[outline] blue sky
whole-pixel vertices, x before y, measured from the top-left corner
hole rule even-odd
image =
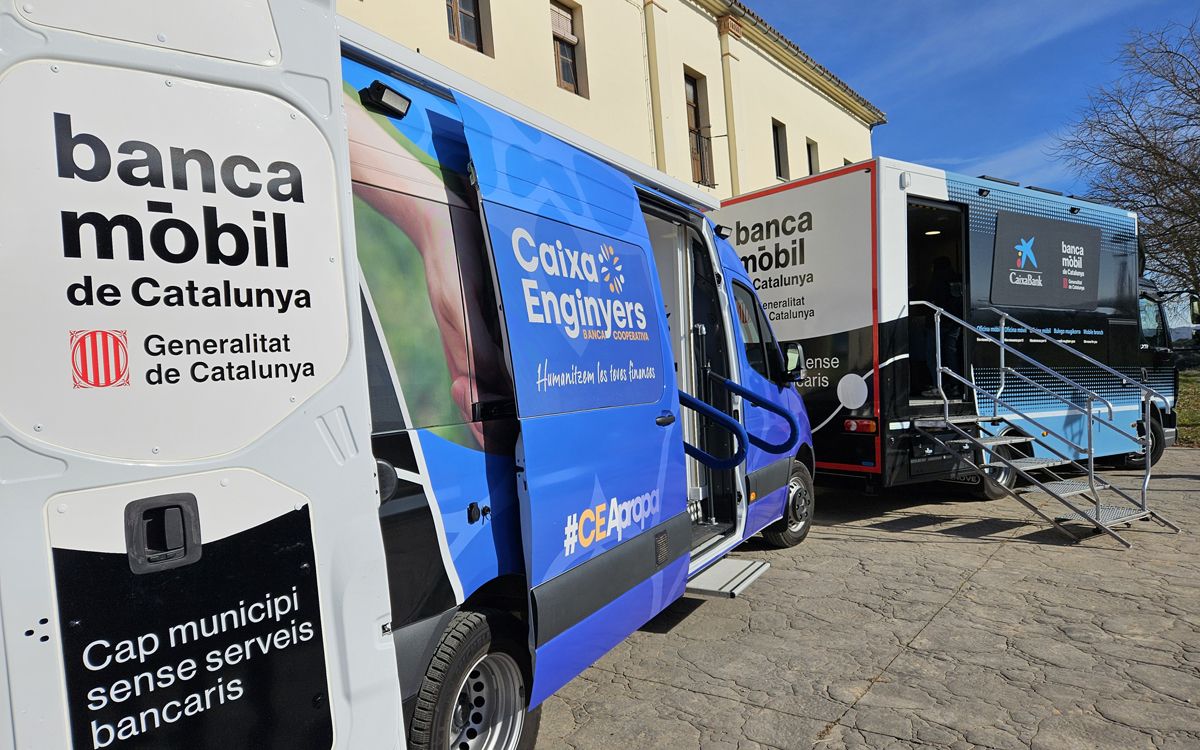
[[[984,173],[1079,194],[1087,188],[1047,152],[1086,102],[1089,90],[1113,80],[1120,71],[1115,61],[1132,28],[1155,29],[1170,21],[1190,22],[1200,10],[1196,0],[1004,0],[985,2],[962,0],[856,0],[852,2],[801,2],[797,0],[743,0],[749,6],[886,113],[889,123],[874,130],[874,153],[975,175]]]

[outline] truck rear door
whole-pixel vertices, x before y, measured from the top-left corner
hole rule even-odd
[[[521,430],[518,457],[524,555],[531,593],[535,669],[530,706],[536,705],[681,594],[685,585],[690,537],[677,390],[659,285],[634,185],[625,176],[587,154],[469,98],[458,96],[490,245],[494,273],[503,310]]]

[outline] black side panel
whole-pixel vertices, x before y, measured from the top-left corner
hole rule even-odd
[[[454,607],[440,615],[416,622],[393,632],[396,650],[405,725],[411,721],[416,700],[424,678],[441,637],[458,608]]]
[[[329,750],[333,740],[309,514],[307,506],[227,538],[205,544],[198,562],[157,572],[133,574],[127,554],[53,549],[72,740],[75,748],[113,747],[121,750],[271,748],[282,750]]]
[[[380,433],[402,430],[407,427],[383,349],[374,324],[370,308],[364,296],[360,297],[364,324],[364,337],[367,356],[368,382],[372,419],[373,432]]]
[[[871,418],[877,416],[874,412],[874,390],[878,385],[872,375],[874,338],[872,325],[803,341],[805,358],[810,362],[807,379],[799,384],[813,427],[814,450],[818,463],[829,463],[869,469],[875,466],[875,435],[848,432],[843,431],[843,420],[850,418]],[[858,408],[848,409],[843,406],[837,392],[838,383],[849,373],[865,378],[869,396]]]
[[[573,568],[533,589],[532,593],[537,619],[537,647],[542,645],[582,620],[681,556],[689,553],[691,541],[691,519],[686,510],[663,523],[657,531],[639,534],[595,558]]]
[[[456,602],[443,561],[431,509],[423,486],[399,478],[395,496],[380,506],[380,520],[385,552],[394,629],[437,615],[455,606]],[[376,457],[390,461],[397,468],[415,471],[415,462],[408,432],[373,438],[373,449]]]
[[[792,462],[791,456],[787,456],[749,474],[747,480],[750,493],[750,502],[752,503],[787,485],[791,474]]]

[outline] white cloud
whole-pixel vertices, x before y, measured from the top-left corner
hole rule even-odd
[[[957,2],[934,9],[906,3],[895,3],[891,13],[905,13],[907,17],[892,19],[897,35],[892,49],[879,58],[872,59],[868,68],[855,77],[855,84],[866,90],[917,94],[922,88],[978,68],[993,65],[1018,56],[1120,12],[1156,0],[1090,0],[1086,2],[1015,1],[969,4]]]
[[[920,160],[922,163],[971,176],[988,175],[1014,180],[1026,185],[1030,184],[1069,191],[1077,179],[1065,163],[1054,158],[1050,153],[1057,141],[1053,135],[1045,134],[992,154],[975,157],[937,157]]]

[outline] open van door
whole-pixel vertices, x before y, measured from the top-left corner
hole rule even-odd
[[[388,610],[383,557],[369,428],[347,176],[342,116],[332,109],[327,87],[339,78],[331,5],[253,2],[81,4],[54,0],[37,6],[5,3],[0,38],[0,289],[0,623],[0,746],[12,748],[324,748],[354,746],[390,747],[403,735]]]
[[[469,98],[458,95],[504,320],[521,432],[517,453],[524,557],[531,595],[532,646],[536,654],[530,706],[535,705],[683,593],[687,569],[691,522],[686,511],[683,444],[678,417],[678,395],[656,271],[634,186],[624,175],[583,152]]]

